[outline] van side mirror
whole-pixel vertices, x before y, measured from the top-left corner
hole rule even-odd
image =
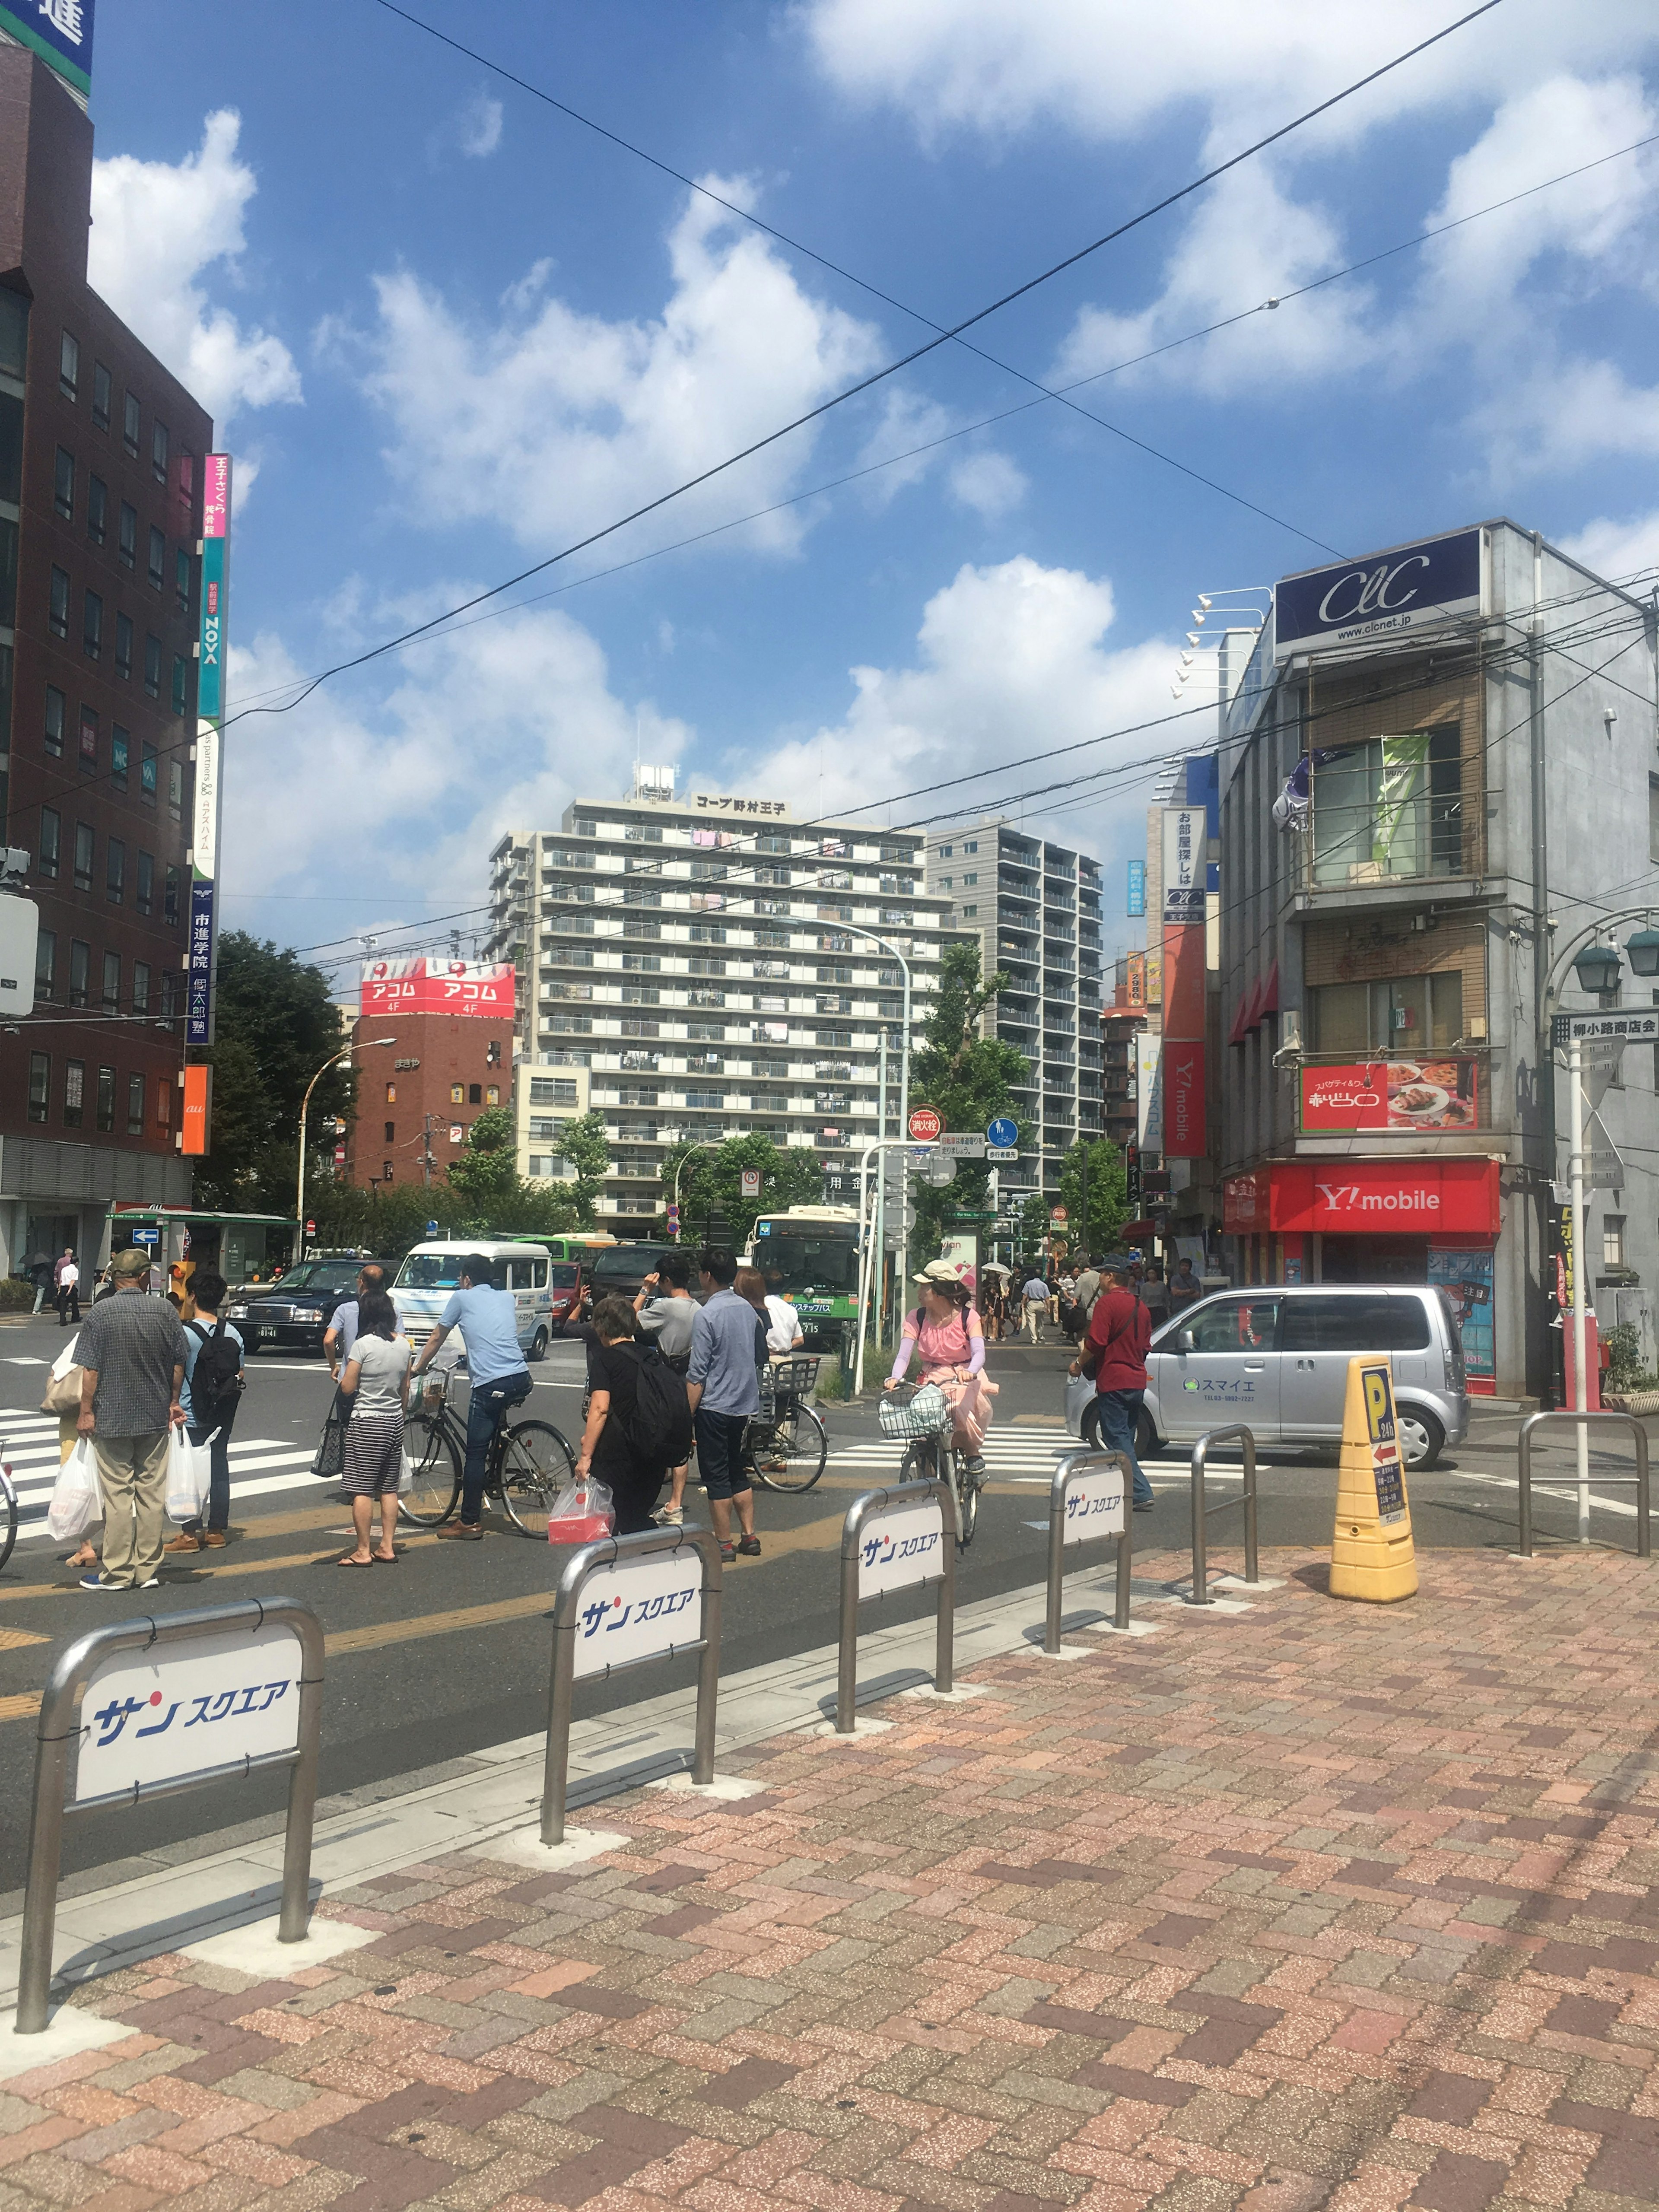
[[[1194,1334],[1189,1327],[1178,1331],[1176,1340],[1176,1350],[1183,1353],[1193,1352],[1196,1349]]]

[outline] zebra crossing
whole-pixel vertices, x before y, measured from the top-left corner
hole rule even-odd
[[[1013,1433],[994,1429],[986,1439],[984,1455],[990,1480],[1048,1486],[1060,1459],[1081,1448],[1077,1439],[1057,1432]],[[832,1443],[826,1463],[831,1468],[870,1474],[873,1478],[895,1476],[905,1447],[902,1442],[878,1437],[855,1443]],[[1149,1462],[1145,1470],[1154,1486],[1190,1486],[1190,1476],[1186,1466]],[[1211,1484],[1243,1481],[1242,1468],[1222,1466],[1207,1470]]]
[[[20,1413],[10,1410],[0,1414],[0,1459],[9,1469],[18,1494],[20,1512],[19,1542],[47,1538],[44,1517],[60,1465],[58,1419],[56,1416]],[[302,1443],[253,1436],[244,1437],[233,1433],[229,1454],[232,1500],[253,1498],[295,1488],[319,1486],[308,1471],[315,1451],[315,1438],[307,1437]]]

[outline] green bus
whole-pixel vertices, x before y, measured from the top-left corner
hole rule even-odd
[[[532,1237],[526,1240],[544,1247],[554,1260],[579,1261],[590,1264],[599,1250],[612,1248],[619,1240],[605,1232],[576,1232],[566,1234]]]
[[[768,1292],[783,1296],[795,1305],[809,1348],[845,1355],[856,1339],[860,1265],[859,1214],[854,1206],[796,1206],[779,1212],[760,1214],[744,1259],[763,1274]]]

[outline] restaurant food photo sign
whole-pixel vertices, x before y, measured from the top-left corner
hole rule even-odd
[[[1436,1059],[1419,1061],[1402,1059],[1302,1068],[1301,1076],[1301,1127],[1304,1132],[1353,1133],[1451,1130],[1474,1127],[1478,1120],[1477,1068],[1473,1060]]]

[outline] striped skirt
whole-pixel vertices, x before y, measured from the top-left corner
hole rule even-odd
[[[349,1494],[374,1497],[397,1493],[400,1475],[404,1422],[400,1412],[383,1414],[354,1415],[345,1429],[343,1486]]]

